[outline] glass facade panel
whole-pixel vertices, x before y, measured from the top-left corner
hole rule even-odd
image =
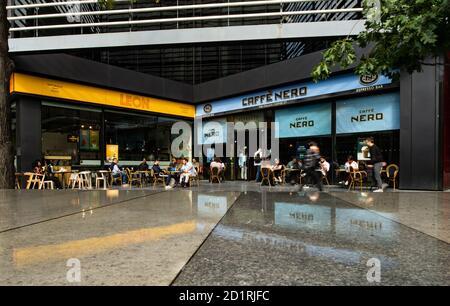
[[[171,141],[178,135],[171,135],[171,125],[180,120],[176,119],[163,117],[117,112],[105,111],[105,144],[115,144],[119,146],[119,160],[123,163],[129,162],[135,165],[137,161],[141,161],[144,157],[151,162],[157,159],[164,161],[169,161],[171,157]]]
[[[101,156],[100,149],[100,140],[102,136],[101,127],[101,112],[98,110],[65,106],[51,106],[44,103],[42,107],[42,113],[41,117],[42,123],[42,150],[43,156],[52,156],[56,157],[51,159],[57,160],[59,164],[70,163],[72,165],[100,165]]]

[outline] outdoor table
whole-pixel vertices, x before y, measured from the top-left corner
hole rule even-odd
[[[78,173],[76,172],[78,171],[74,171],[71,170],[67,171],[58,171],[53,174],[56,176],[61,176],[61,180],[60,178],[62,188],[65,189],[67,188],[66,184],[66,180],[65,178],[66,174]]]
[[[18,189],[21,189],[20,178],[20,177],[25,176],[25,173],[20,172],[16,172],[15,175],[15,185],[17,186],[14,186]]]
[[[149,170],[138,170],[133,173],[135,173],[139,174],[139,176],[141,180],[141,184],[145,183],[146,182],[146,178],[149,178],[151,175],[151,171]]]

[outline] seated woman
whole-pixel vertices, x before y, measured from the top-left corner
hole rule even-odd
[[[36,160],[33,164],[32,166],[33,168],[33,172],[36,174],[42,174],[40,175],[44,174],[44,169],[40,160]]]
[[[224,169],[224,165],[221,161],[220,158],[216,157],[210,164],[210,173],[212,173],[214,167],[218,169],[218,173],[219,178],[222,178],[223,176]]]
[[[282,165],[278,159],[275,159],[274,164],[272,167],[273,175],[274,175],[274,179],[275,183],[282,183],[282,171],[284,167],[284,165]]]
[[[330,169],[330,165],[328,161],[323,157],[320,157],[319,163],[320,165],[320,170],[323,176],[325,177],[327,176]]]

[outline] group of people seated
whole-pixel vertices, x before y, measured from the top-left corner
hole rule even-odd
[[[146,159],[144,158],[137,168],[137,170],[142,172],[152,170],[155,176],[164,178],[165,182],[165,188],[168,189],[175,187],[178,183],[184,188],[189,186],[190,177],[195,177],[198,173],[198,163],[194,158],[191,163],[188,158],[182,158],[180,163],[176,158],[172,158],[167,169],[161,168],[159,160],[155,160],[151,168],[148,164]],[[112,173],[113,178],[121,178],[123,184],[127,184],[128,177],[124,169],[119,166],[117,158],[114,158],[109,167]],[[150,180],[151,179],[150,175],[146,172],[146,179]]]
[[[33,162],[32,169],[33,167],[33,173],[40,175],[45,175],[45,180],[50,181],[52,181],[56,189],[61,189],[62,187],[60,180],[55,176],[54,166],[52,162],[53,161],[43,159],[41,162],[41,160],[37,160]]]
[[[307,173],[303,173],[304,167],[303,162],[295,157],[292,157],[285,167],[278,159],[275,159],[273,164],[271,164],[269,159],[263,160],[261,164],[261,169],[268,168],[272,169],[273,177],[273,183],[278,184],[283,183],[283,170],[286,170],[284,180],[294,185],[298,182],[300,177],[305,177]],[[318,163],[318,171],[320,176],[325,177],[327,176],[330,170],[330,164],[325,157],[321,156]]]

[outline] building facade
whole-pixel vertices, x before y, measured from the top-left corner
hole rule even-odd
[[[275,132],[280,144],[280,158],[285,164],[293,156],[302,157],[307,142],[313,140],[319,143],[323,154],[337,169],[350,154],[362,162],[367,158],[361,150],[361,141],[368,136],[373,136],[382,150],[387,162],[400,165],[399,183],[400,189],[441,190],[450,187],[449,94],[448,71],[442,65],[428,66],[421,73],[409,74],[400,71],[400,79],[395,81],[380,75],[358,78],[351,69],[335,71],[330,79],[317,83],[311,81],[310,72],[330,42],[349,33],[361,31],[361,1],[269,1],[265,4],[248,1],[163,1],[159,3],[118,1],[112,11],[100,10],[95,1],[72,1],[74,6],[50,1],[23,1],[11,1],[9,9],[11,27],[10,51],[16,63],[16,71],[11,81],[16,151],[18,171],[28,171],[33,161],[43,157],[74,168],[98,168],[108,164],[111,152],[117,154],[123,165],[135,165],[143,158],[168,162],[171,156],[171,125],[178,120],[193,124],[194,119],[221,122],[279,122],[279,129]],[[230,157],[228,178],[239,179],[237,160]],[[249,158],[248,179],[255,177]],[[330,179],[336,183],[340,176],[332,170]],[[434,60],[448,62],[448,54]],[[208,155],[197,156],[206,164]],[[185,156],[192,157],[192,150],[187,149]]]

